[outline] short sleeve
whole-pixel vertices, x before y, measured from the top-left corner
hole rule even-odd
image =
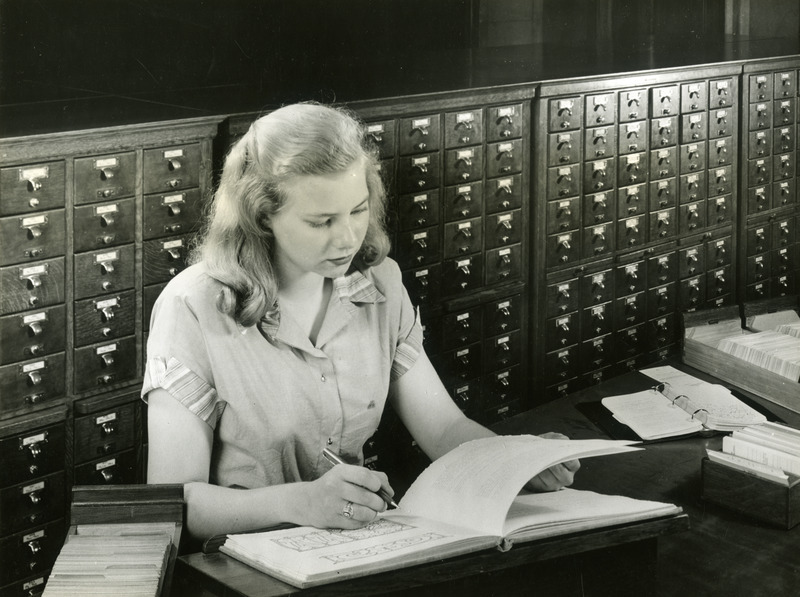
[[[147,358],[141,396],[146,400],[147,393],[157,388],[164,389],[189,410],[214,429],[225,404],[220,401],[213,383],[213,376],[201,324],[185,295],[176,292],[168,286],[156,302],[151,319],[150,333],[147,345]]]
[[[411,368],[417,360],[422,350],[423,331],[418,309],[413,306],[405,288],[401,286],[402,302],[400,311],[398,341],[391,369],[391,381],[395,381]]]

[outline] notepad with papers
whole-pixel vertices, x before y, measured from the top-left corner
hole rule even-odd
[[[626,425],[643,440],[655,440],[690,435],[708,430],[719,431],[728,431],[765,422],[766,417],[740,400],[723,386],[706,382],[669,366],[646,369],[640,372],[658,381],[652,388],[635,393],[604,398],[602,403],[613,415],[616,420]]]

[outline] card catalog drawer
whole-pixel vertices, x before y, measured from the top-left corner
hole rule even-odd
[[[28,309],[39,308],[63,302],[64,298],[64,258],[62,257],[33,264],[8,266],[0,269],[0,315],[11,313]]]
[[[0,561],[4,562],[0,570],[0,585],[4,585],[50,567],[54,562],[63,545],[66,531],[63,520],[58,520],[43,526],[8,536],[0,540]]]
[[[74,325],[76,346],[84,346],[89,344],[133,334],[134,330],[136,305],[134,289],[113,295],[107,295],[91,299],[76,301],[74,307]]]
[[[63,351],[65,347],[66,332],[65,305],[57,305],[46,309],[9,315],[0,318],[0,365],[21,361],[56,352]]]
[[[76,417],[75,422],[74,451],[74,458],[76,463],[81,463],[133,447],[135,436],[135,411],[136,403],[128,403],[109,409],[99,411],[86,416]]]
[[[30,481],[64,468],[65,448],[65,436],[64,421],[43,427],[35,427],[14,433],[0,440],[0,460],[3,464],[2,486],[13,485]]]
[[[135,229],[135,206],[133,197],[108,203],[96,204],[76,207],[73,226],[74,230],[74,252],[84,251],[133,242]]]
[[[133,484],[137,482],[135,450],[127,450],[111,456],[107,456],[75,467],[75,484],[100,485],[125,484]]]
[[[65,360],[64,353],[59,353],[38,359],[11,364],[0,367],[0,412],[14,410],[51,401],[64,395],[65,383]]]
[[[67,499],[65,487],[65,476],[63,471],[37,479],[0,489],[0,534],[4,535],[17,532],[35,525],[41,524],[64,516]]]
[[[143,284],[151,284],[168,281],[182,271],[187,265],[186,260],[188,256],[188,247],[189,235],[178,237],[147,241],[143,243]]]
[[[79,158],[74,161],[75,170],[74,174],[75,184],[75,204],[82,204],[108,200],[114,198],[128,197],[133,195],[135,191],[137,168],[135,151],[99,156]]]
[[[65,206],[65,163],[61,161],[27,165],[0,169],[0,215],[18,214],[50,209]]]
[[[115,248],[74,255],[75,269],[75,298],[80,299],[112,292],[116,292],[134,287],[135,274],[134,245],[130,244]]]
[[[199,183],[201,166],[201,151],[199,143],[164,148],[146,149],[143,153],[143,193],[148,194],[197,187]]]
[[[145,196],[143,214],[143,239],[150,239],[191,232],[197,228],[202,214],[202,206],[199,189],[191,189],[180,192]]]
[[[34,260],[49,258],[65,254],[65,228],[64,209],[27,215],[11,216],[0,218],[0,265],[30,262]]]
[[[103,344],[86,346],[75,350],[75,392],[82,392],[107,386],[135,378],[137,373],[136,344],[136,337],[130,336]]]

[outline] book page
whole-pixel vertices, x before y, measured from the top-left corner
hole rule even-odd
[[[529,493],[518,496],[510,508],[504,530],[505,535],[512,543],[532,540],[567,533],[631,522],[642,519],[679,514],[682,508],[668,503],[636,499],[624,496],[599,494],[591,491],[565,488],[559,491],[547,493]]]
[[[635,450],[628,441],[597,440],[571,440],[545,439],[529,436],[500,436],[476,440],[463,444],[432,463],[411,486],[399,504],[402,511],[455,526],[470,526],[478,534],[502,536],[505,518],[514,499],[528,480],[551,466],[568,460]]]
[[[644,440],[653,440],[699,432],[703,430],[703,425],[699,420],[695,419],[680,406],[676,405],[662,393],[654,389],[650,389],[630,394],[608,397],[601,400],[602,404],[612,412],[615,418],[629,427],[640,437]]]

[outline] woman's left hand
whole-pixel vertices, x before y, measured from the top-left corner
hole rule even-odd
[[[539,492],[553,491],[564,487],[569,486],[573,483],[575,473],[580,469],[580,461],[576,459],[567,461],[553,466],[545,470],[531,480],[526,484],[525,488],[532,491]],[[562,434],[553,432],[549,432],[538,436],[547,439],[570,439]]]

